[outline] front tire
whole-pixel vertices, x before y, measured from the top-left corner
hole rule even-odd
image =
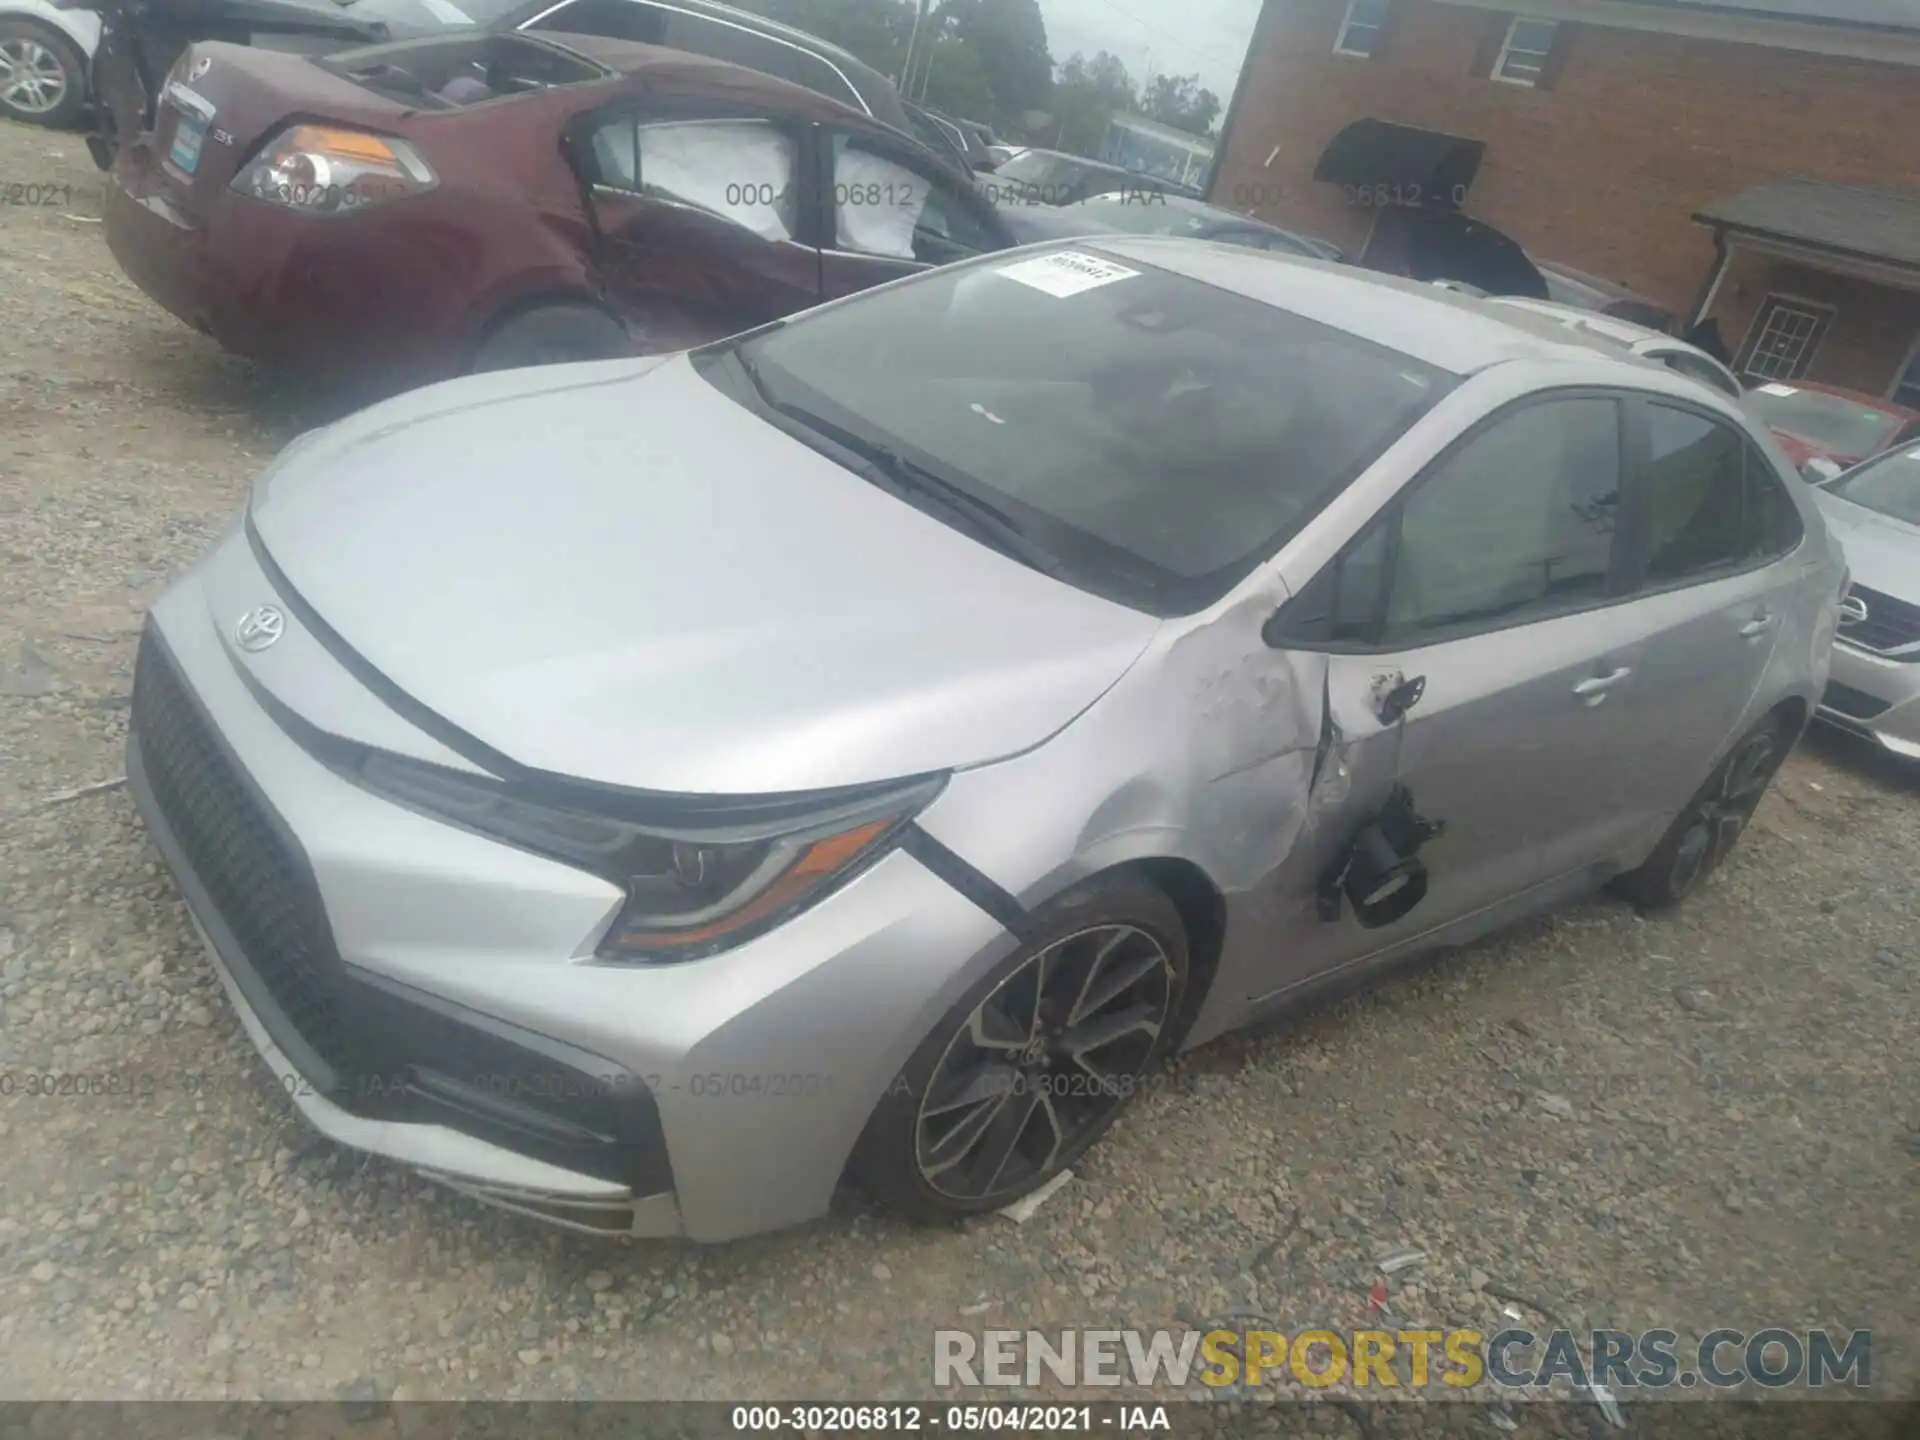
[[[1791,737],[1778,717],[1770,717],[1745,734],[1675,820],[1646,862],[1616,881],[1618,891],[1643,911],[1673,907],[1696,891],[1732,851],[1787,754]]]
[[[0,115],[21,122],[55,128],[70,126],[78,117],[87,102],[87,59],[70,41],[53,30],[28,21],[10,17],[0,20]]]
[[[1118,872],[1077,886],[1036,913],[1026,943],[964,996],[926,1035],[871,1117],[854,1165],[886,1206],[924,1224],[996,1210],[1041,1187],[1079,1159],[1108,1129],[1173,1043],[1190,972],[1187,938],[1177,909],[1164,892],[1140,875]]]
[[[613,317],[585,303],[550,304],[523,311],[500,324],[481,344],[470,367],[473,374],[545,364],[606,360],[632,355],[632,341],[625,327]]]

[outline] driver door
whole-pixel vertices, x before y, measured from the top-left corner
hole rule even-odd
[[[571,149],[584,178],[597,237],[597,269],[608,296],[634,327],[642,354],[676,350],[758,326],[815,303],[820,289],[820,252],[801,238],[804,206],[800,183],[803,127],[749,112],[667,113],[624,107],[597,113],[576,129]]]

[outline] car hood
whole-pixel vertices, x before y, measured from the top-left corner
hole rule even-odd
[[[301,601],[365,661],[438,716],[525,767],[645,790],[713,794],[760,794],[848,785],[987,762],[1039,744],[1091,704],[1137,659],[1161,622],[1042,575],[889,495],[745,410],[678,357],[515,371],[444,383],[389,401],[295,442],[254,489],[253,531]]]
[[[1912,604],[1920,604],[1920,529],[1821,489],[1815,489],[1816,501],[1832,534],[1840,541],[1853,582]]]

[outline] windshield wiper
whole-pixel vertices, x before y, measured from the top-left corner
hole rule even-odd
[[[849,468],[894,494],[933,500],[951,515],[958,516],[973,533],[994,548],[1054,578],[1067,579],[1066,569],[1057,556],[1031,539],[1018,521],[999,507],[948,480],[883,443],[857,435],[827,419],[771,394],[752,359],[737,348],[732,354],[764,406],[807,429],[864,463]]]

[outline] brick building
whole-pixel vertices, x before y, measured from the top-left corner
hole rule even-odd
[[[1616,282],[1656,300],[1685,324],[1710,317],[1748,375],[1819,379],[1920,405],[1920,0],[1530,0],[1523,14],[1450,0],[1266,0],[1222,133],[1210,194],[1214,202],[1335,240],[1364,262],[1386,267],[1380,239],[1405,202],[1458,209],[1520,241],[1530,255]]]

